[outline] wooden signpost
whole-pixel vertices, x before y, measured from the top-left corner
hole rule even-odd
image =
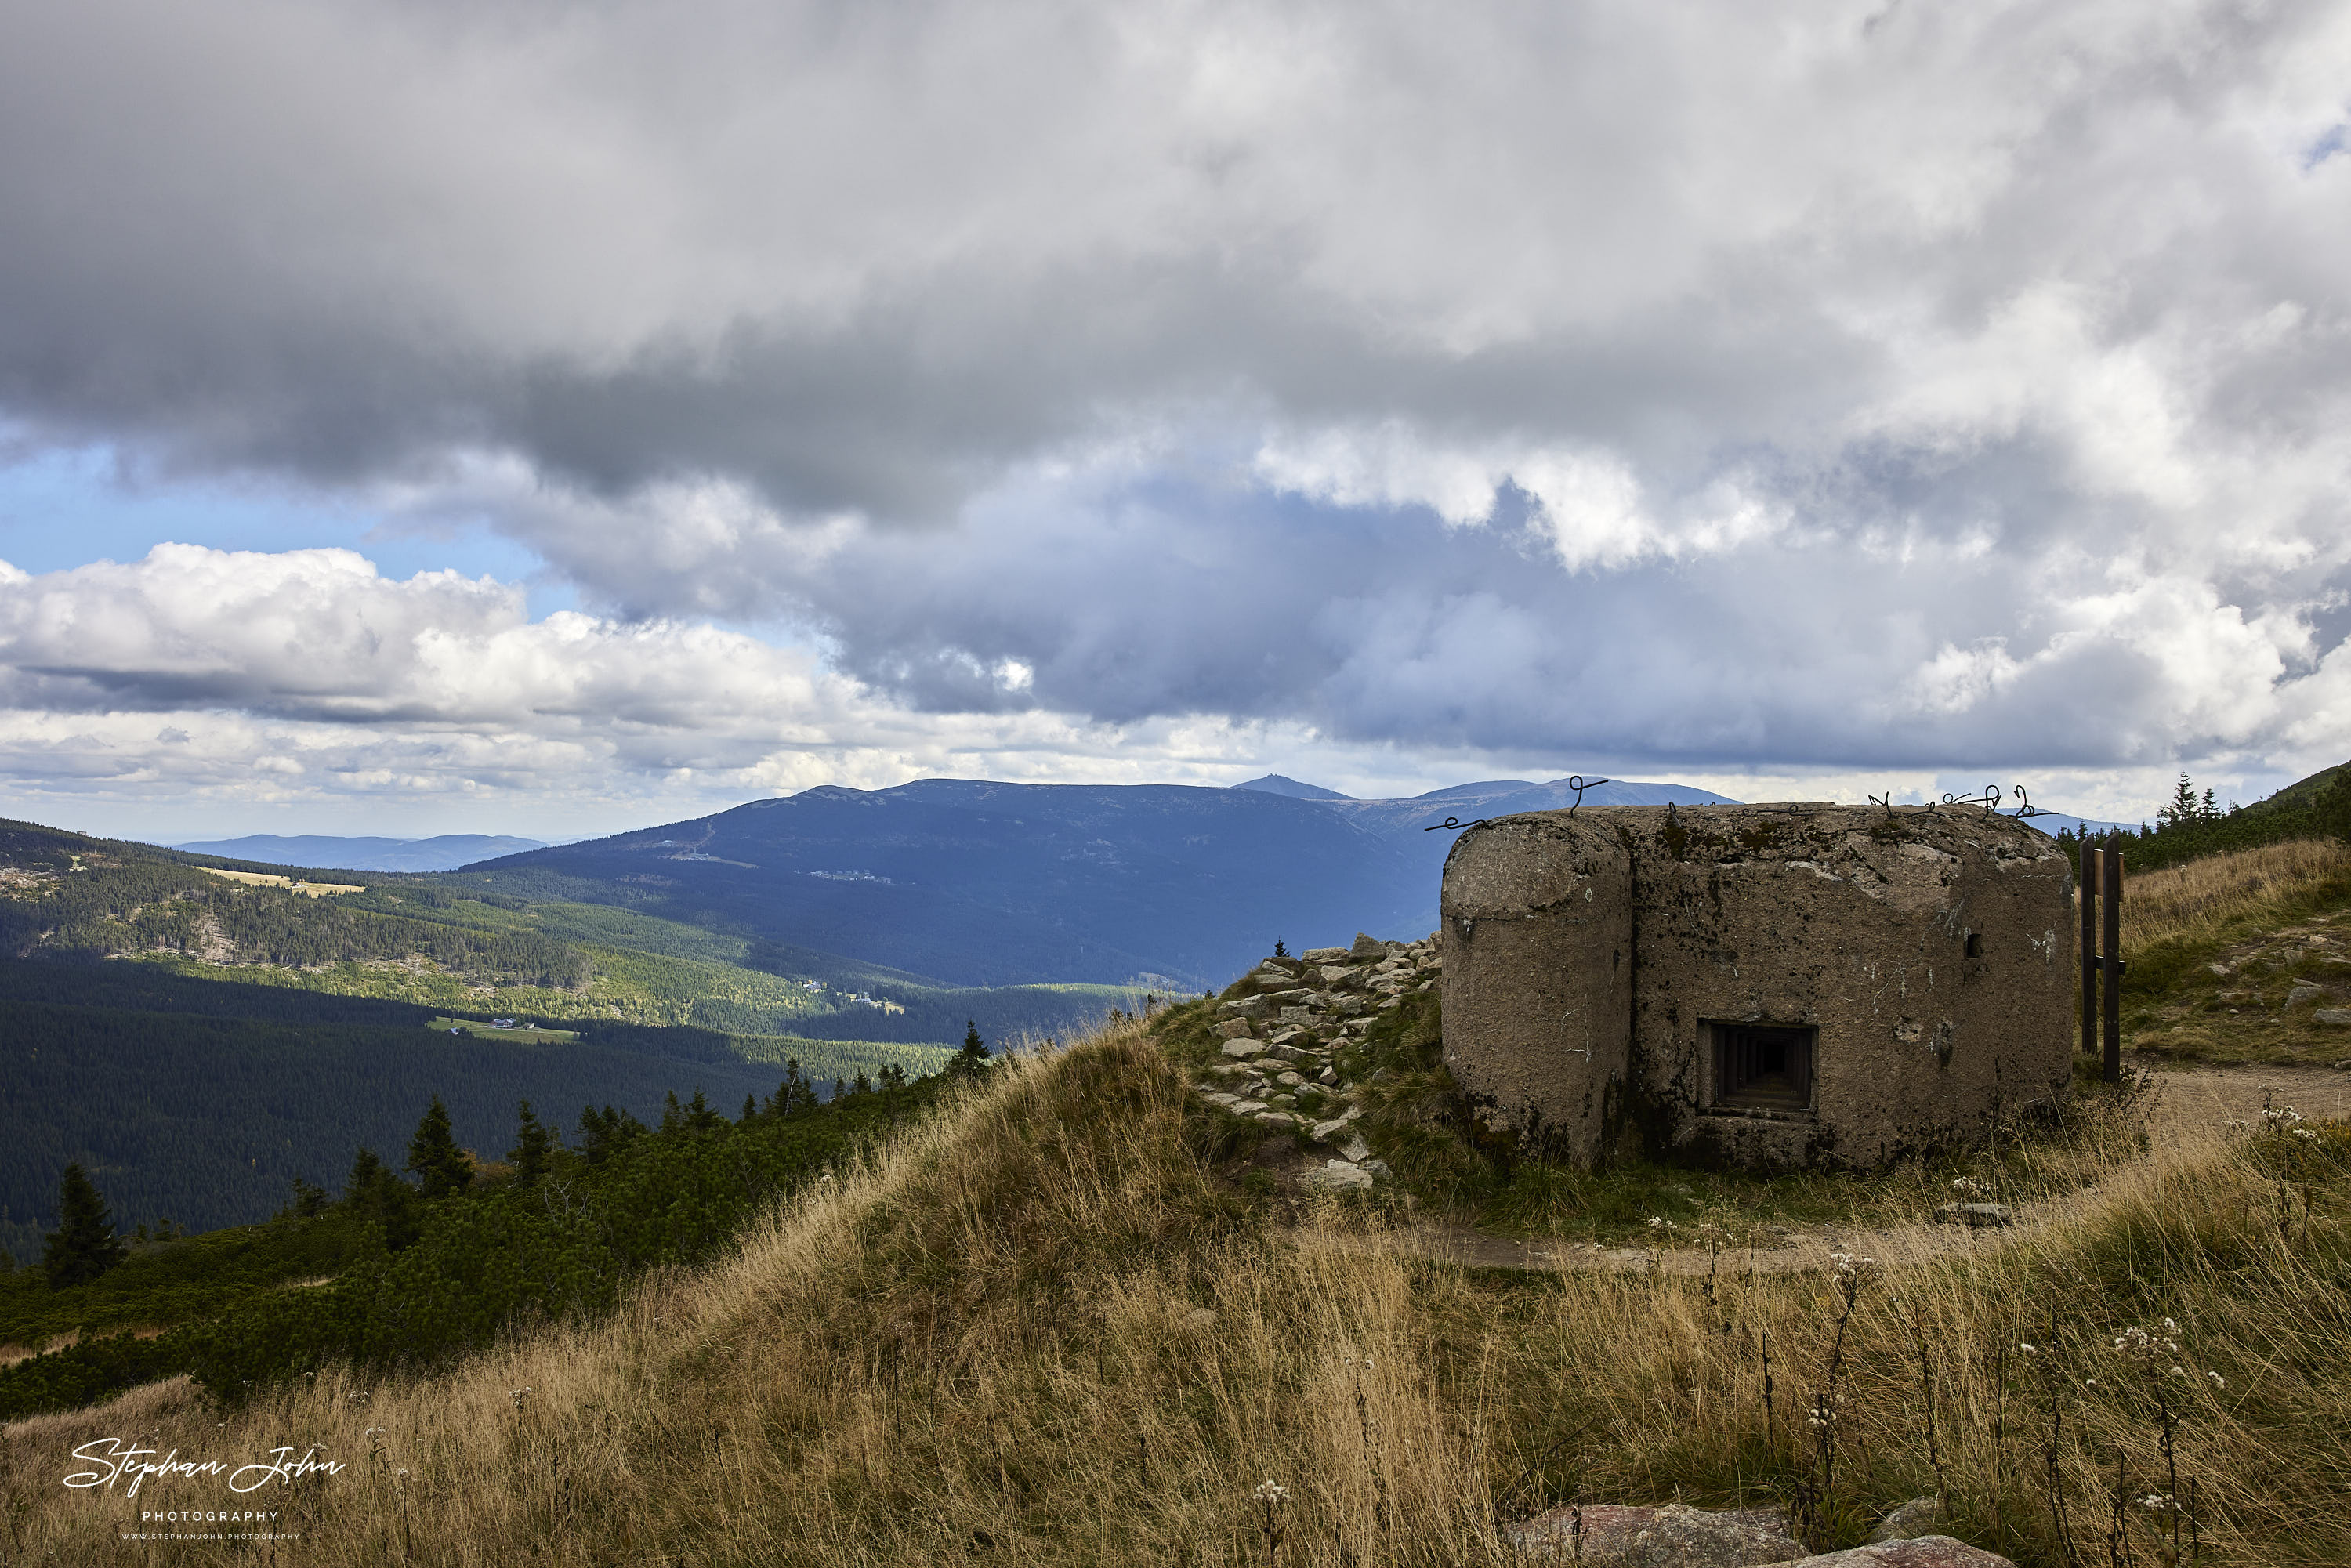
[[[2121,1072],[2119,1006],[2122,977],[2126,967],[2120,956],[2120,915],[2125,861],[2116,837],[2103,851],[2084,843],[2079,883],[2082,972],[2081,1050],[2088,1053],[2103,1037],[2102,1081],[2119,1083]]]

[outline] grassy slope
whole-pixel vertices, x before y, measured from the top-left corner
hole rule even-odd
[[[2212,856],[2129,879],[2124,900],[2125,988],[2124,1040],[2134,1050],[2179,1060],[2324,1065],[2351,1056],[2351,1027],[2319,1021],[2318,1012],[2351,1007],[2351,846],[2334,841],[2297,841]]]
[[[2156,1389],[2179,1410],[2179,1490],[2195,1479],[2205,1557],[2213,1563],[2331,1563],[2348,1559],[2351,1236],[2337,1215],[2351,1194],[2351,1131],[2170,1145],[2104,1173],[2105,1207],[1888,1279],[1865,1275],[1841,1336],[1842,1297],[1816,1279],[1520,1275],[1284,1241],[1278,1209],[1217,1177],[1207,1157],[1219,1134],[1166,1053],[1132,1027],[1001,1076],[992,1089],[754,1227],[732,1259],[641,1287],[609,1318],[528,1335],[439,1378],[354,1381],[334,1374],[218,1419],[167,1388],[134,1396],[112,1416],[46,1418],[12,1428],[0,1468],[24,1551],[95,1561],[131,1505],[56,1486],[62,1451],[106,1418],[196,1453],[313,1443],[357,1465],[334,1481],[274,1494],[314,1563],[375,1563],[407,1548],[435,1563],[1186,1563],[1267,1557],[1249,1491],[1266,1477],[1287,1486],[1280,1563],[1500,1562],[1496,1517],[1562,1500],[1771,1501],[1820,1477],[1817,1440],[1793,1406],[1834,1406],[1840,1441],[1825,1532],[1849,1542],[1882,1508],[1936,1488],[1923,1437],[1930,1373],[1938,1458],[1960,1534],[2033,1564],[2059,1562],[2043,1463],[2051,1389],[2062,1416],[2055,1449],[2077,1558],[2103,1560],[2117,1454],[2130,1495],[2172,1489],[2157,1451]],[[2179,1352],[2147,1364],[2116,1354],[2115,1334],[2175,1318]],[[1369,1217],[1341,1205],[1303,1216],[1305,1236],[1362,1228]],[[2154,1560],[2153,1512],[2126,1515],[2137,1556]],[[2314,1198],[2280,1225],[2279,1184]],[[231,1562],[230,1548],[193,1547],[185,1562]]]

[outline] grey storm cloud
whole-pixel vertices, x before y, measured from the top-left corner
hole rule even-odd
[[[1994,755],[2068,766],[2345,749],[2351,459],[2351,155],[2345,154],[2351,19],[2340,6],[2177,4],[1621,7],[1593,5],[422,5],[264,0],[227,9],[97,2],[19,15],[0,65],[0,403],[21,445],[99,444],[152,473],[257,473],[374,499],[397,519],[479,517],[533,547],[601,613],[670,626],[705,617],[821,635],[839,675],[913,713],[1280,721],[1363,743],[1618,755],[1664,764],[1910,764]],[[36,706],[215,705],[358,723],[442,713],[409,685],[301,697],[257,654],[191,647],[143,666],[20,663],[16,700]]]

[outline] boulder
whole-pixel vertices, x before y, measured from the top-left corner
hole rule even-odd
[[[1350,1161],[1360,1163],[1371,1158],[1371,1149],[1359,1134],[1351,1139],[1341,1150],[1342,1155]]]
[[[1238,1019],[1252,1019],[1263,1016],[1270,1005],[1264,997],[1247,997],[1227,1000],[1220,1005],[1219,1011]]]
[[[1311,1001],[1314,994],[1311,988],[1297,987],[1293,984],[1287,988],[1269,993],[1260,998],[1265,1005],[1278,1009],[1302,1006]]]
[[[1503,1531],[1507,1541],[1529,1555],[1552,1561],[1580,1561],[1587,1568],[1753,1568],[1803,1557],[1805,1548],[1787,1533],[1784,1520],[1776,1509],[1707,1511],[1675,1503],[1660,1507],[1592,1504],[1560,1508]]]
[[[1929,1496],[1914,1499],[1888,1513],[1870,1538],[1871,1544],[1907,1540],[1937,1533],[1944,1522],[1941,1506],[1936,1498]]]
[[[1933,1535],[1868,1544],[1856,1548],[1792,1560],[1780,1568],[2017,1568],[2011,1559],[1946,1536]]]
[[[2314,1003],[2325,998],[2327,994],[2325,988],[2319,986],[2304,982],[2296,984],[2289,990],[2283,1005],[2288,1009],[2307,1002]]]
[[[1350,949],[1343,947],[1323,947],[1306,950],[1299,956],[1302,962],[1311,966],[1339,964],[1346,962],[1350,955]]]
[[[1251,1060],[1259,1054],[1260,1048],[1255,1040],[1244,1036],[1227,1041],[1221,1048],[1221,1054],[1232,1060],[1245,1061]]]
[[[2351,1008],[2324,1008],[2314,1009],[2313,1021],[2328,1025],[2351,1025]]]
[[[1382,959],[1388,956],[1388,944],[1359,931],[1348,952],[1350,957],[1358,961]]]
[[[2001,1203],[1949,1203],[1936,1209],[1938,1222],[1980,1228],[2008,1227],[2013,1224],[2012,1212]]]
[[[1374,1185],[1374,1177],[1371,1173],[1345,1160],[1331,1159],[1322,1167],[1306,1172],[1302,1178],[1304,1185],[1314,1189],[1328,1191],[1369,1190]]]
[[[1248,1038],[1252,1032],[1252,1025],[1249,1019],[1236,1018],[1217,1025],[1217,1033],[1224,1039],[1229,1040]]]

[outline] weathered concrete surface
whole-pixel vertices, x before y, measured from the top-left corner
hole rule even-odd
[[[1446,1050],[1456,1078],[1497,1124],[1524,1134],[1573,1130],[1559,1152],[1583,1161],[1616,1144],[1725,1164],[1878,1166],[1905,1154],[1975,1136],[1996,1113],[2059,1093],[2068,1079],[2075,988],[2070,865],[2053,841],[2019,822],[1972,808],[1859,808],[1823,805],[1593,809],[1507,818],[1462,832],[1447,862],[1443,895]],[[1717,1082],[1717,1033],[1741,1025],[1798,1030],[1810,1042],[1809,1082],[1783,1104],[1737,1103]],[[1610,908],[1621,890],[1629,898],[1630,953],[1619,959],[1621,923]],[[1627,1018],[1621,1067],[1614,1025]],[[1623,1075],[1613,1098],[1604,1073]]]
[[[1446,936],[1443,1000],[1447,1050],[1457,1082],[1470,1092],[1491,1123],[1543,1144],[1555,1155],[1588,1166],[1602,1149],[1630,1068],[1634,931],[1632,853],[1623,834],[1588,821],[1549,813],[1508,819],[1460,835],[1447,861],[1440,901]]]

